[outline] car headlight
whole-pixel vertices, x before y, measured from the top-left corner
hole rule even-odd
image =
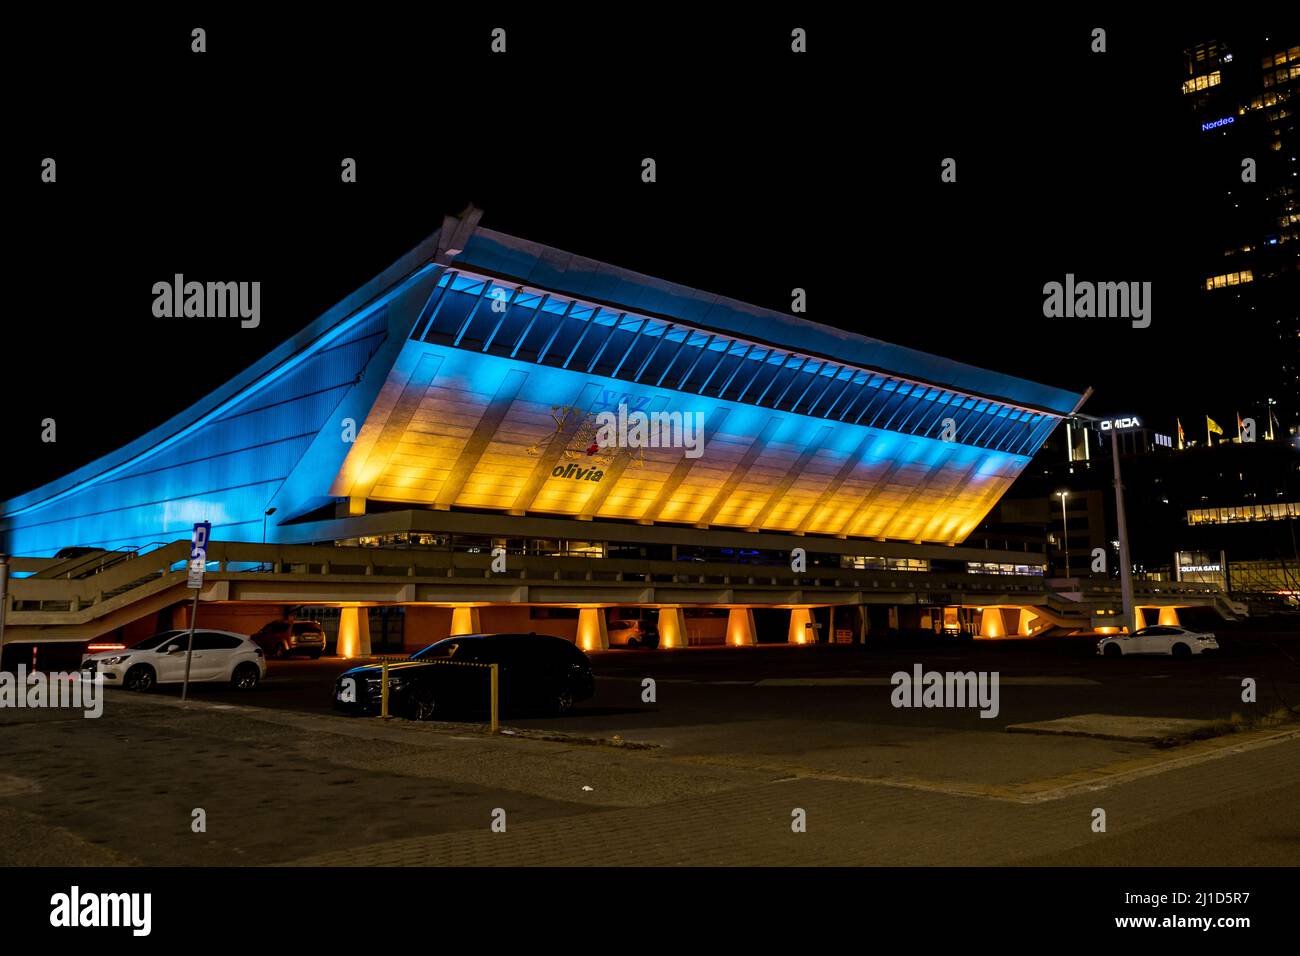
[[[120,655],[104,659],[100,662],[104,665],[114,665],[119,664],[130,658],[130,655]]]

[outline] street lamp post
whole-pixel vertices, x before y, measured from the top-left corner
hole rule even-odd
[[[1113,463],[1117,526],[1120,553],[1119,557],[1120,563],[1121,591],[1125,626],[1129,634],[1133,634],[1135,630],[1134,599],[1129,548],[1120,465],[1119,435],[1112,431],[1111,438],[1111,447]]]
[[[1069,491],[1062,491],[1057,493],[1061,499],[1062,511],[1063,539],[1063,550],[1065,561],[1065,578],[1071,578],[1068,535],[1068,525],[1066,509],[1066,501]]]
[[[264,511],[263,524],[262,544],[265,545],[266,541],[266,530],[267,518],[275,513],[278,509],[275,507],[271,507]],[[265,571],[265,560],[261,563]]]

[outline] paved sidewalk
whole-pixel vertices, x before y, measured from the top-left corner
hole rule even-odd
[[[1173,820],[1181,837],[1161,862],[1185,865],[1219,865],[1226,859],[1215,816],[1194,813],[1261,792],[1300,789],[1300,739],[1234,756],[1233,774],[1212,761],[1101,792],[1033,805],[828,780],[790,779],[643,809],[626,809],[532,821],[525,813],[510,817],[506,833],[492,833],[488,828],[399,841],[299,859],[296,865],[407,866],[482,865],[626,865],[649,866],[710,865],[995,865],[1028,863],[1051,853],[1051,863],[1090,862],[1131,865],[1157,861],[1129,858],[1120,837]],[[1288,831],[1276,842],[1234,838],[1232,859],[1243,864],[1295,865],[1300,862],[1300,822],[1293,818]],[[807,833],[792,833],[790,816],[796,807],[806,811]],[[1100,807],[1107,813],[1107,833],[1092,831],[1093,809]],[[1108,842],[1122,852],[1107,854]]]
[[[7,713],[0,730],[0,863],[204,865],[835,865],[1067,863],[1300,864],[1300,824],[1293,811],[1300,788],[1300,729],[1219,738],[1171,751],[1080,739],[876,727],[862,744],[860,727],[834,747],[834,727],[822,728],[825,746],[795,750],[784,733],[764,750],[752,734],[704,742],[705,728],[679,727],[662,750],[637,750],[477,734],[470,730],[118,695],[97,721],[43,712]],[[887,762],[891,741],[915,752],[904,766]],[[1106,834],[1092,832],[1092,811],[1099,806],[1108,814]],[[199,806],[207,813],[207,831],[193,833],[190,814]],[[794,810],[806,811],[807,832],[791,832]],[[496,809],[506,811],[506,833],[489,829]],[[928,773],[911,777],[900,766]]]

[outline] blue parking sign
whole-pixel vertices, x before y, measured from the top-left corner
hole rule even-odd
[[[187,586],[191,589],[197,589],[201,588],[207,561],[207,550],[211,528],[211,522],[196,522],[193,528],[192,539]]]

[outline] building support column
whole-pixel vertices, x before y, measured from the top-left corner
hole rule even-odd
[[[756,644],[756,635],[753,612],[751,608],[733,608],[729,609],[726,643],[731,646],[752,646]]]
[[[609,642],[606,616],[604,608],[580,608],[576,634],[576,642],[578,647],[585,651],[604,650],[609,649]]]
[[[346,606],[341,608],[336,650],[339,656],[346,658],[369,657],[372,652],[369,625],[369,611],[368,607]]]
[[[679,607],[664,607],[659,610],[658,620],[659,648],[669,649],[684,648],[688,646],[688,640],[683,609]]]
[[[810,626],[813,622],[811,608],[804,607],[791,609],[787,641],[792,644],[810,644],[814,642],[814,631]]]
[[[453,608],[450,636],[457,636],[481,633],[480,612],[478,607],[470,606],[458,606]]]

